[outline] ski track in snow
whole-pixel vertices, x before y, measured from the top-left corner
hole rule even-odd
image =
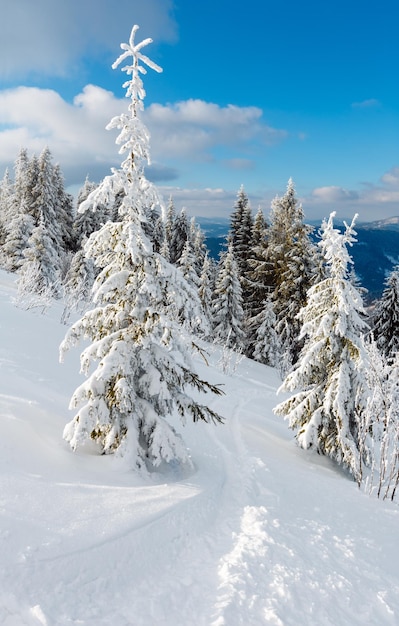
[[[70,417],[67,407],[71,391],[81,380],[76,361],[58,367],[56,351],[65,329],[47,318],[35,317],[37,332],[31,339],[25,326],[30,314],[13,309],[0,292],[4,307],[0,331],[20,319],[25,323],[21,344],[15,344],[4,332],[0,346],[0,434],[2,445],[0,484],[0,622],[1,626],[290,626],[393,626],[399,624],[399,582],[398,507],[367,497],[338,469],[325,458],[297,449],[285,422],[271,413],[279,380],[276,372],[244,359],[232,375],[224,376],[213,366],[214,383],[224,382],[226,396],[212,400],[212,407],[226,417],[225,425],[187,424],[185,429],[176,424],[190,448],[196,469],[190,476],[164,475],[150,483],[118,468],[112,457],[98,457],[90,447],[73,454],[62,440],[62,427]],[[200,373],[209,378],[209,368],[199,366]],[[41,345],[50,330],[51,340]],[[1,274],[1,285],[8,283]]]

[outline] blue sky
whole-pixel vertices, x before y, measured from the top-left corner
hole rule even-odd
[[[48,144],[72,191],[82,184],[86,176],[97,181],[120,163],[114,132],[104,130],[110,118],[128,107],[122,86],[126,75],[110,69],[134,23],[141,25],[136,40],[150,36],[154,41],[145,52],[164,69],[162,75],[150,71],[144,78],[146,93],[144,120],[151,134],[152,166],[148,173],[166,197],[173,195],[177,209],[185,206],[192,215],[229,216],[241,183],[248,194],[255,212],[260,204],[267,216],[273,196],[284,194],[288,179],[292,176],[307,219],[323,218],[335,209],[338,217],[352,217],[355,212],[364,221],[399,215],[399,98],[398,75],[399,47],[397,32],[399,9],[396,0],[331,2],[248,0],[235,4],[227,0],[145,0],[34,0],[3,0],[0,50],[0,172],[13,163],[22,145],[35,154]]]

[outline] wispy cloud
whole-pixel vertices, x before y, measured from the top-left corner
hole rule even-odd
[[[397,187],[399,190],[399,167],[393,167],[393,168],[384,174],[381,178],[382,182],[390,186]]]
[[[306,215],[311,218],[316,212],[324,211],[326,215],[333,210],[337,210],[342,216],[347,216],[354,212],[358,212],[360,221],[374,220],[380,209],[382,216],[399,216],[399,167],[394,167],[382,175],[378,183],[362,183],[359,190],[351,190],[338,186],[333,185],[315,188],[308,196],[302,199]]]
[[[152,104],[145,112],[145,118],[153,139],[153,149],[157,154],[172,157],[182,157],[187,154],[198,160],[211,160],[211,147],[218,145],[241,147],[257,144],[263,146],[269,146],[280,142],[286,138],[287,134],[286,130],[271,128],[262,119],[262,110],[257,107],[239,107],[234,105],[222,106],[201,100],[190,99],[171,105]]]
[[[233,209],[236,198],[237,190],[228,190],[221,188],[213,188],[197,189],[168,186],[159,187],[164,199],[173,196],[175,207],[180,208],[185,207],[189,214],[196,216],[216,217],[223,216],[228,217]]]
[[[359,198],[357,192],[348,190],[344,188],[337,186],[325,186],[323,187],[319,187],[314,189],[312,193],[312,197],[317,201],[321,203],[344,202],[356,200]]]
[[[371,98],[372,99],[367,99],[363,101],[357,102],[352,103],[352,108],[363,109],[367,109],[380,107],[381,106],[381,102],[377,99]]]
[[[223,161],[223,164],[228,168],[232,170],[241,171],[255,170],[255,163],[252,159],[238,158],[234,158]]]

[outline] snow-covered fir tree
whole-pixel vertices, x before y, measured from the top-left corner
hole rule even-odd
[[[255,216],[252,230],[249,259],[252,270],[253,279],[255,283],[259,283],[266,282],[266,289],[270,293],[271,277],[272,270],[269,260],[266,264],[267,257],[266,253],[268,246],[268,238],[269,226],[264,216],[263,210],[260,206]],[[260,265],[260,269],[258,269],[258,265]]]
[[[196,258],[194,250],[193,245],[190,238],[188,238],[185,244],[180,258],[178,264],[182,272],[185,279],[195,290],[199,289],[200,280],[197,272],[196,265]]]
[[[15,179],[12,185],[7,172],[3,182],[4,190],[4,222],[2,254],[3,259],[2,264],[8,271],[15,272],[19,270],[24,260],[24,251],[27,245],[27,242],[32,233],[34,227],[37,225],[31,214],[31,198],[29,194],[29,161],[26,149],[21,149],[14,165]]]
[[[381,298],[378,302],[373,317],[372,328],[372,332],[378,346],[387,357],[393,358],[399,347],[399,266],[396,266],[387,278],[385,282],[385,286]]]
[[[399,355],[398,351],[388,359],[386,355],[379,350],[374,340],[370,339],[365,345],[369,356],[369,366],[367,372],[367,378],[370,391],[362,424],[362,443],[369,457],[369,471],[365,474],[364,479],[366,490],[370,493],[374,493],[379,497],[383,499],[389,498],[393,500],[399,483]]]
[[[64,308],[61,319],[62,323],[68,323],[71,313],[75,311],[79,313],[83,313],[91,301],[92,290],[95,278],[95,269],[93,259],[86,256],[83,246],[73,256],[67,273],[63,282],[64,304]]]
[[[6,270],[13,272],[18,272],[23,265],[26,259],[25,252],[27,248],[35,226],[33,218],[30,214],[26,199],[22,199],[14,217],[10,220],[6,228],[6,234],[4,243],[1,249],[2,265]]]
[[[215,286],[212,308],[212,317],[214,326],[213,333],[214,339],[218,342],[226,345],[230,348],[242,349],[245,335],[243,327],[244,325],[244,317],[242,293],[238,272],[238,268],[235,258],[233,244],[230,240],[228,248],[222,255],[219,264]]]
[[[45,147],[38,158],[32,157],[28,167],[28,185],[27,196],[28,210],[34,219],[35,227],[29,242],[30,249],[25,256],[29,263],[38,261],[38,268],[42,275],[33,289],[37,293],[42,290],[44,284],[48,287],[48,282],[53,276],[55,281],[53,291],[55,295],[59,291],[56,286],[61,276],[65,252],[65,248],[63,236],[67,237],[66,232],[67,226],[63,222],[60,204],[60,188],[62,181],[59,174],[55,175],[55,169],[52,163],[52,156],[49,148]],[[36,253],[31,247],[38,245],[40,249]],[[52,267],[47,266],[51,263]]]
[[[246,322],[245,326],[246,334],[246,356],[253,357],[254,349],[257,342],[257,333],[260,326],[264,321],[264,314],[265,302],[269,300],[269,297],[272,290],[272,265],[268,258],[268,241],[267,237],[268,227],[262,209],[259,207],[254,220],[250,248],[248,255],[246,279],[247,294],[246,309]]]
[[[13,197],[14,213],[22,203],[29,203],[29,187],[30,183],[29,174],[29,159],[27,150],[22,147],[14,163],[14,176]]]
[[[259,362],[274,367],[278,367],[279,363],[280,347],[278,337],[276,330],[276,318],[274,313],[273,304],[270,297],[265,300],[263,309],[259,316],[259,324],[257,328],[253,344],[253,358]]]
[[[230,220],[230,235],[235,255],[237,259],[237,264],[241,270],[241,263],[244,263],[247,257],[251,242],[252,224],[252,214],[249,199],[242,184],[239,189],[233,211]]]
[[[210,327],[213,328],[212,303],[213,295],[215,287],[215,269],[214,264],[209,256],[208,251],[205,256],[199,280],[198,292],[203,309],[207,319],[209,320]]]
[[[92,234],[85,247],[86,254],[101,270],[94,284],[94,307],[71,327],[61,347],[61,353],[84,338],[92,341],[81,355],[81,369],[89,378],[72,394],[71,407],[79,410],[65,429],[64,437],[74,449],[90,439],[96,440],[103,454],[116,451],[127,459],[132,467],[142,472],[171,461],[190,463],[189,455],[180,437],[166,419],[175,408],[182,418],[187,414],[195,421],[220,421],[220,417],[211,409],[193,398],[189,390],[220,393],[219,388],[199,378],[194,369],[189,351],[191,340],[174,317],[175,311],[184,309],[186,321],[193,323],[202,313],[198,296],[185,280],[180,271],[155,252],[144,231],[147,209],[161,206],[157,189],[144,176],[144,165],[149,162],[149,136],[139,114],[142,109],[145,92],[140,75],[146,72],[145,65],[160,72],[162,70],[141,51],[152,39],[134,43],[138,26],[133,26],[128,44],[121,44],[123,52],[114,64],[114,68],[131,56],[133,61],[121,68],[130,76],[125,85],[130,102],[129,113],[113,118],[107,128],[119,128],[118,142],[125,157],[119,169],[114,169],[89,196],[83,206],[111,205],[120,190],[119,221],[109,221],[98,231]]]
[[[52,259],[56,266],[55,270],[65,273],[68,262],[68,255],[74,248],[72,228],[73,218],[73,197],[65,191],[63,176],[59,165],[53,165],[51,151],[45,147],[39,157],[35,155],[29,160],[26,148],[22,148],[14,164],[15,179],[9,190],[7,203],[0,202],[7,213],[4,231],[0,233],[2,265],[10,271],[19,271],[23,264],[25,257],[24,253],[34,229],[39,229],[30,243],[41,241],[40,229],[46,229],[46,249],[52,241],[53,250],[51,254]],[[40,268],[39,259],[45,257],[41,251],[37,255],[38,264],[35,268]],[[33,256],[31,250],[26,258]],[[27,273],[31,275],[31,267]]]
[[[277,330],[281,346],[290,363],[295,363],[300,349],[300,343],[298,339],[300,327],[297,315],[302,306],[306,303],[307,290],[317,279],[317,272],[320,265],[317,259],[317,251],[310,238],[311,228],[304,223],[304,216],[302,205],[297,201],[293,180],[289,179],[285,196],[275,198],[272,203],[271,222],[268,231],[268,258],[272,265],[274,286],[273,294],[274,308],[277,320]]]
[[[173,198],[174,197],[170,196],[168,202],[166,209],[165,222],[165,236],[167,249],[169,252],[169,256],[168,260],[171,260],[170,255],[170,251],[172,244],[172,239],[174,228],[175,221],[176,217],[176,210]]]
[[[333,227],[334,212],[327,221],[323,223],[320,245],[328,270],[328,276],[308,290],[307,304],[299,311],[299,319],[302,324],[300,338],[304,343],[298,362],[285,379],[279,390],[295,392],[292,396],[275,407],[275,412],[289,420],[289,426],[296,431],[296,438],[299,445],[304,448],[312,447],[348,468],[358,483],[362,479],[362,456],[359,431],[369,392],[366,378],[367,358],[363,340],[367,327],[364,317],[365,313],[361,296],[348,278],[348,266],[353,262],[346,247],[355,241],[354,220],[343,233]]]
[[[198,277],[200,277],[204,262],[207,252],[207,248],[205,242],[205,235],[199,224],[198,225],[194,217],[192,217],[190,221],[190,227],[189,238],[192,244],[193,251],[194,255],[194,264],[196,273]]]
[[[41,221],[47,229],[47,235],[53,239],[55,249],[62,247],[61,241],[62,241],[61,227],[57,212],[57,201],[54,184],[54,167],[52,163],[52,156],[48,147],[45,147],[39,156],[37,163],[37,178],[34,182],[33,190],[33,196],[34,210],[37,216],[37,226]]]
[[[13,187],[8,168],[7,168],[0,184],[0,247],[4,244],[7,236],[9,223],[13,215],[12,201],[13,195]],[[3,256],[1,248],[0,249],[0,261],[3,266]]]
[[[56,164],[53,168],[53,176],[52,178],[56,219],[59,224],[61,239],[60,243],[64,253],[72,252],[75,251],[75,246],[73,226],[74,220],[74,203],[73,196],[65,191],[64,178],[59,164]]]
[[[96,189],[98,185],[90,180],[86,177],[85,181],[78,193],[76,205],[78,209],[75,216],[73,226],[74,238],[77,251],[92,233],[100,229],[103,224],[109,219],[110,209],[102,205],[98,205],[94,211],[90,204],[85,204],[85,210],[80,210],[80,208],[92,192]]]
[[[53,240],[48,233],[48,228],[43,217],[38,226],[34,228],[23,253],[24,260],[19,271],[19,277],[17,281],[19,302],[23,305],[25,298],[30,303],[29,292],[46,300],[51,297],[58,298],[61,296],[61,277],[59,260],[59,256],[54,246]]]
[[[150,232],[150,238],[155,252],[159,253],[163,250],[165,250],[164,245],[166,240],[165,231],[165,224],[162,213],[155,211],[150,210],[148,218],[151,225]]]

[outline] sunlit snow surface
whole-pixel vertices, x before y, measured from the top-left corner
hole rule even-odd
[[[0,498],[0,624],[4,626],[112,626],[232,626],[245,625],[308,626],[399,625],[399,507],[364,494],[328,460],[297,448],[286,423],[272,413],[280,380],[275,371],[243,358],[236,371],[225,376],[216,365],[219,357],[211,347],[210,368],[198,359],[198,369],[210,382],[223,384],[226,396],[210,400],[212,407],[226,417],[226,425],[176,424],[190,449],[197,471],[185,476],[177,468],[145,482],[111,457],[98,456],[94,447],[72,453],[62,438],[63,425],[73,417],[68,410],[70,395],[83,378],[79,373],[78,352],[71,351],[63,365],[58,364],[58,347],[67,329],[59,323],[62,307],[58,304],[45,316],[15,308],[11,301],[14,290],[13,277],[0,272],[0,409],[1,413]]]

